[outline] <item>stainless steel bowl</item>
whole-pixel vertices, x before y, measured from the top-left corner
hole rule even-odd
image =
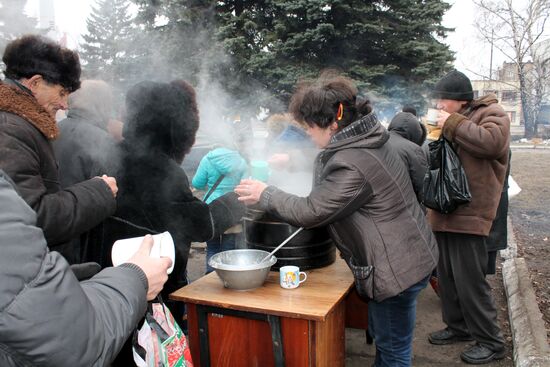
[[[269,252],[251,249],[240,249],[238,250],[231,250],[218,253],[211,257],[209,261],[209,265],[214,268],[226,288],[241,290],[253,289],[261,286],[265,281],[269,273],[271,266],[276,263],[277,259],[273,256],[261,263],[260,262]]]

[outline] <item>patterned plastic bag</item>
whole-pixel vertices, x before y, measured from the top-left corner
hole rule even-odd
[[[139,367],[193,367],[190,350],[185,335],[164,303],[159,298],[159,302],[150,303],[146,313],[145,320],[142,327],[134,333],[133,340],[133,354],[135,363]]]

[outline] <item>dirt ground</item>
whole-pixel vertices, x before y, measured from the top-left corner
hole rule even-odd
[[[536,294],[539,308],[543,314],[549,341],[550,343],[550,149],[512,149],[512,159],[511,174],[522,189],[518,195],[510,200],[509,216],[511,217],[518,246],[518,256],[525,257]]]

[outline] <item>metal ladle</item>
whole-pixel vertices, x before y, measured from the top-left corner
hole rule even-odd
[[[304,229],[304,227],[301,227],[298,229],[287,238],[271,252],[262,259],[259,263],[260,264],[271,257],[272,255],[280,249],[287,243]]]

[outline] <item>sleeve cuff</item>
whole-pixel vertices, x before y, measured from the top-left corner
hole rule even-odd
[[[261,209],[267,210],[269,207],[271,198],[273,194],[277,189],[276,187],[272,186],[268,186],[262,193],[260,197],[259,206],[260,204]]]
[[[447,119],[444,125],[442,132],[445,138],[449,141],[453,141],[455,136],[457,127],[458,127],[461,122],[467,119],[467,117],[458,113],[452,113]]]
[[[148,281],[146,275],[142,269],[137,265],[133,263],[124,263],[119,266],[120,267],[128,268],[130,269],[134,269],[138,274],[139,278],[141,281],[145,289],[146,293],[148,292]]]

